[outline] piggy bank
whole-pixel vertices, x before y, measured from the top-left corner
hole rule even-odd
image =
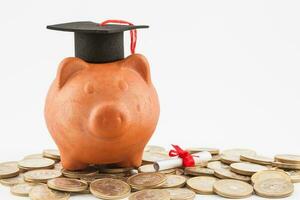
[[[134,54],[123,59],[114,62],[104,63],[89,63],[77,57],[66,58],[60,63],[56,77],[49,90],[46,101],[45,110],[45,116],[47,127],[60,151],[62,164],[65,169],[74,170],[82,169],[86,167],[90,164],[116,164],[122,167],[137,167],[141,165],[143,150],[145,146],[155,130],[159,116],[159,103],[156,91],[151,81],[149,65],[145,57],[139,54]]]

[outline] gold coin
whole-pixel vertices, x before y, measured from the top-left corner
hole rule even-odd
[[[55,179],[48,180],[47,184],[49,188],[60,191],[67,192],[82,192],[88,189],[88,186],[87,182],[80,180],[76,179],[64,178],[53,178]]]
[[[256,182],[260,182],[268,179],[272,179],[277,178],[284,179],[291,182],[291,179],[289,175],[283,171],[279,170],[265,170],[258,172],[251,176],[251,182],[255,184]]]
[[[159,186],[165,182],[167,178],[166,179],[166,175],[159,173],[139,173],[128,178],[127,182],[134,188],[138,190],[143,189],[150,188],[154,188]]]
[[[9,178],[15,177],[19,175],[19,168],[15,166],[10,163],[1,163],[0,166],[0,179]]]
[[[240,162],[240,156],[243,155],[256,155],[256,152],[252,150],[246,149],[227,149],[229,150],[225,150],[222,152],[221,161],[227,164],[231,164],[236,162]]]
[[[210,162],[207,164],[207,168],[214,170],[217,169],[223,169],[221,168],[225,169],[229,169],[231,167],[228,165],[226,165],[219,161],[212,161],[214,162]]]
[[[37,185],[36,184],[28,183],[19,183],[21,184],[17,184],[11,187],[10,192],[11,190],[11,193],[17,196],[25,196],[23,197],[29,196],[29,193],[33,186]]]
[[[131,192],[131,188],[130,187],[126,182],[119,180],[108,178],[102,178],[104,179],[100,179],[93,181],[90,185],[90,192],[95,196],[102,199],[121,199],[125,198],[129,196]]]
[[[233,179],[243,181],[249,182],[250,181],[250,177],[248,176],[240,175],[233,172],[228,169],[218,169],[214,170],[214,175],[219,178],[222,179]]]
[[[56,162],[52,160],[47,158],[38,158],[36,159],[27,159],[23,160],[18,163],[19,168],[26,170],[42,169],[46,169],[53,168],[55,163]]]
[[[290,196],[292,194],[294,190],[294,186],[291,182],[281,178],[275,178],[271,179],[268,179],[254,183],[254,189],[257,195],[267,198],[282,198]]]
[[[213,194],[213,186],[214,184],[218,179],[214,177],[204,176],[198,176],[200,177],[196,177],[188,179],[187,184],[188,187],[194,191],[199,194],[204,194],[208,195],[209,194]]]
[[[281,162],[283,163],[296,164],[300,164],[300,155],[284,154],[279,154],[281,155],[276,155],[275,157],[275,161]]]
[[[143,165],[138,168],[138,171],[143,173],[156,172],[156,169],[155,169],[153,164],[146,164],[148,165]],[[177,169],[169,169],[165,170],[159,171],[159,173],[168,174],[174,173]]]
[[[170,159],[170,157],[166,154],[159,152],[145,152],[144,151],[142,160],[148,162],[152,163],[155,162],[163,160]]]
[[[100,172],[105,173],[110,173],[112,174],[117,173],[121,173],[128,172],[133,169],[131,168],[124,168],[112,165],[107,165],[109,166],[102,167],[100,170]]]
[[[185,174],[194,176],[207,175],[214,175],[214,170],[206,168],[201,167],[197,167],[197,166],[195,167],[186,167],[185,170]]]
[[[215,148],[206,148],[194,147],[190,147],[192,148],[187,148],[186,151],[188,151],[192,154],[206,151],[212,154],[212,155],[216,155],[219,154],[220,150],[219,152],[219,149]]]
[[[62,192],[56,191],[49,189],[47,185],[45,184],[40,184],[42,185],[37,185],[32,188],[29,193],[29,196],[31,200],[65,200],[69,199],[70,195],[69,193]]]
[[[72,178],[80,178],[84,176],[92,176],[98,174],[98,170],[95,168],[90,166],[85,169],[81,170],[70,171],[70,170],[63,169],[62,172],[65,177]]]
[[[241,155],[240,158],[241,161],[244,161],[257,164],[266,165],[271,165],[274,161],[274,159],[268,157],[256,155]]]
[[[286,172],[290,177],[293,183],[299,183],[300,181],[300,170],[288,170],[290,171],[286,171]]]
[[[265,170],[269,169],[266,167],[261,165],[250,163],[234,163],[230,165],[230,167],[231,171],[235,172],[235,173],[248,176],[250,175],[250,176],[259,171]]]
[[[165,190],[155,189],[149,189],[140,191],[134,193],[129,196],[128,200],[170,200],[170,196],[169,192]]]
[[[194,200],[196,195],[195,192],[186,188],[170,188],[165,190],[168,191],[170,195],[170,199],[173,200]]]
[[[166,181],[159,187],[163,188],[167,188],[182,187],[184,184],[185,186],[186,178],[184,176],[176,175],[166,175],[167,178]]]
[[[153,145],[147,145],[144,150],[146,152],[166,152],[166,149],[164,147]]]
[[[60,154],[59,150],[53,149],[47,149],[43,151],[43,157],[49,158],[51,159],[60,160]]]
[[[215,182],[213,186],[213,191],[220,196],[228,198],[245,198],[249,196],[253,193],[253,187],[249,184],[242,181],[229,179],[223,179],[225,180],[220,180]]]
[[[272,165],[273,167],[277,167],[283,169],[291,169],[300,170],[300,164],[295,164],[285,163],[277,162],[273,162]]]
[[[12,178],[0,179],[0,183],[3,185],[7,186],[11,186],[22,183],[25,183],[24,179],[22,174],[18,174],[20,175]]]
[[[29,171],[25,173],[24,174],[24,180],[28,182],[40,182],[45,183],[50,179],[57,178],[61,176],[63,174],[59,171],[50,169],[41,169],[39,170],[35,170]]]

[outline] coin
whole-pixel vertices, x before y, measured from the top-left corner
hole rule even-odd
[[[185,170],[185,174],[190,175],[196,176],[205,175],[214,175],[214,170],[206,168],[201,167],[197,167],[198,166],[194,167],[186,167]]]
[[[143,173],[156,172],[156,169],[155,169],[153,164],[145,164],[147,165],[143,165],[138,168],[138,171]],[[159,173],[168,174],[174,173],[177,169],[169,169],[165,170],[159,171]]]
[[[261,165],[250,163],[234,163],[230,165],[230,167],[231,171],[235,172],[235,173],[243,175],[252,175],[257,172],[260,171],[269,169],[266,167]]]
[[[11,193],[17,196],[25,196],[23,197],[29,196],[29,193],[33,186],[35,186],[35,184],[29,183],[19,183],[21,184],[17,184],[11,187],[10,192],[11,190]]]
[[[210,162],[213,161],[220,161],[221,157],[221,154],[217,154],[219,155],[212,155],[212,160],[211,158]]]
[[[165,190],[155,189],[149,189],[140,191],[134,193],[129,196],[128,200],[170,200],[170,196],[169,192]]]
[[[230,164],[237,162],[240,162],[240,156],[243,155],[256,155],[256,152],[252,150],[246,149],[227,149],[229,150],[224,150],[222,153],[221,160],[223,163]]]
[[[60,160],[60,152],[58,150],[54,149],[47,149],[43,151],[43,156],[47,158],[58,160]]]
[[[70,195],[69,193],[62,192],[56,191],[49,189],[47,185],[45,184],[41,184],[39,185],[33,186],[29,193],[29,196],[31,200],[65,200],[69,199]]]
[[[170,159],[170,157],[166,154],[159,152],[145,152],[144,151],[142,160],[147,162],[151,162],[151,163],[163,160]]]
[[[120,173],[129,172],[129,171],[133,169],[131,168],[124,168],[112,165],[107,165],[109,166],[102,167],[100,170],[100,172],[105,173],[113,173],[111,174],[116,173]]]
[[[166,152],[166,149],[164,147],[153,145],[147,145],[144,150],[146,152]]]
[[[241,161],[244,161],[257,164],[266,165],[271,165],[274,161],[274,159],[268,157],[257,155],[241,155],[240,158]]]
[[[97,174],[98,172],[99,171],[95,168],[90,166],[85,169],[81,170],[70,171],[70,170],[63,169],[62,172],[65,177],[72,178],[80,178],[84,176],[92,176]]]
[[[139,173],[128,178],[127,182],[135,189],[139,190],[142,189],[154,188],[159,186],[165,182],[167,178],[166,175],[159,173]]]
[[[218,179],[214,177],[204,176],[198,176],[200,177],[196,177],[188,179],[187,184],[188,187],[194,191],[199,194],[213,194],[213,186],[214,184]]]
[[[229,169],[231,167],[228,165],[226,165],[219,161],[212,161],[214,162],[210,162],[207,164],[207,168],[214,170],[217,169],[223,169],[221,168],[225,169]]]
[[[43,154],[30,154],[32,155],[28,155],[23,158],[23,160],[32,159],[37,159],[44,158]]]
[[[242,181],[229,179],[225,179],[223,180],[219,180],[214,183],[213,187],[213,191],[220,196],[228,198],[245,198],[249,196],[253,193],[253,187],[249,184]]]
[[[258,172],[253,175],[252,174],[251,181],[253,183],[260,182],[264,180],[278,178],[284,179],[291,182],[291,179],[289,175],[283,171],[279,170],[263,170]]]
[[[24,180],[28,182],[39,182],[46,183],[47,181],[47,180],[59,177],[63,174],[59,171],[50,169],[41,169],[39,170],[35,170],[29,171],[25,173],[24,174]]]
[[[131,189],[129,185],[126,182],[119,180],[108,178],[103,178],[105,179],[101,179],[93,181],[90,185],[90,192],[95,196],[102,199],[122,199],[127,197],[130,195]]]
[[[216,155],[219,154],[220,150],[219,152],[219,149],[215,148],[206,148],[194,147],[190,147],[192,148],[187,148],[186,151],[188,151],[192,154],[200,152],[202,152],[206,151],[212,154],[212,155]]]
[[[293,183],[299,183],[300,181],[300,170],[290,170],[285,172],[290,176]]]
[[[167,178],[166,181],[159,187],[164,188],[168,188],[181,187],[185,184],[186,180],[187,179],[183,176],[177,175],[166,175]]]
[[[194,200],[195,196],[196,196],[195,192],[186,188],[170,188],[165,190],[168,191],[170,195],[170,200]]]
[[[13,177],[12,178],[0,179],[0,183],[3,185],[8,186],[12,186],[18,184],[23,183],[25,182],[22,174],[19,174],[19,176]]]
[[[7,166],[14,167],[18,168],[18,162],[16,161],[10,161],[6,162],[0,163],[0,166],[3,165]]]
[[[58,163],[57,163],[54,165],[54,169],[58,171],[61,171],[63,168],[62,164],[60,162]]]
[[[300,155],[284,154],[280,154],[275,156],[275,160],[279,162],[293,164],[300,164]]]
[[[242,175],[237,174],[233,172],[228,169],[218,169],[214,170],[214,175],[219,178],[222,179],[233,179],[243,181],[249,182],[250,181],[250,177]]]
[[[296,164],[284,163],[278,162],[274,162],[273,161],[272,166],[277,167],[283,169],[295,169],[300,170],[300,164]]]
[[[0,166],[0,179],[9,178],[15,177],[19,175],[19,168],[15,166],[10,163],[1,163]]]
[[[271,178],[273,179],[268,179],[261,181],[257,181],[254,185],[254,189],[257,195],[267,198],[282,198],[290,196],[293,192],[294,191],[294,187],[292,183],[291,182],[281,178]]]
[[[37,158],[35,159],[27,159],[23,160],[18,163],[19,168],[26,170],[42,169],[46,169],[53,168],[55,163],[56,162],[52,160],[47,158]]]
[[[86,190],[87,190],[88,186],[87,182],[81,180],[68,178],[53,178],[55,179],[48,180],[47,184],[49,188],[60,191],[67,192],[82,192]]]

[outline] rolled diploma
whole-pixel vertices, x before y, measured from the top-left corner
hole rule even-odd
[[[175,157],[170,159],[158,161],[153,164],[154,168],[156,171],[160,171],[164,170],[171,169],[184,166],[183,165],[182,160],[180,157]],[[200,152],[198,153],[192,154],[193,158],[194,158],[195,164],[196,165],[200,163],[206,162],[212,159],[212,155],[209,152],[205,151],[204,152]]]

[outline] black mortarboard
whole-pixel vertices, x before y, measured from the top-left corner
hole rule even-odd
[[[83,21],[81,22],[74,22],[47,26],[48,29],[62,31],[74,32],[75,40],[75,56],[81,58],[87,62],[94,63],[102,63],[116,61],[124,58],[123,32],[129,30],[137,29],[142,28],[147,28],[150,26],[142,25],[135,26],[131,25],[116,25],[110,24],[102,26],[97,23],[92,22],[88,21]]]

